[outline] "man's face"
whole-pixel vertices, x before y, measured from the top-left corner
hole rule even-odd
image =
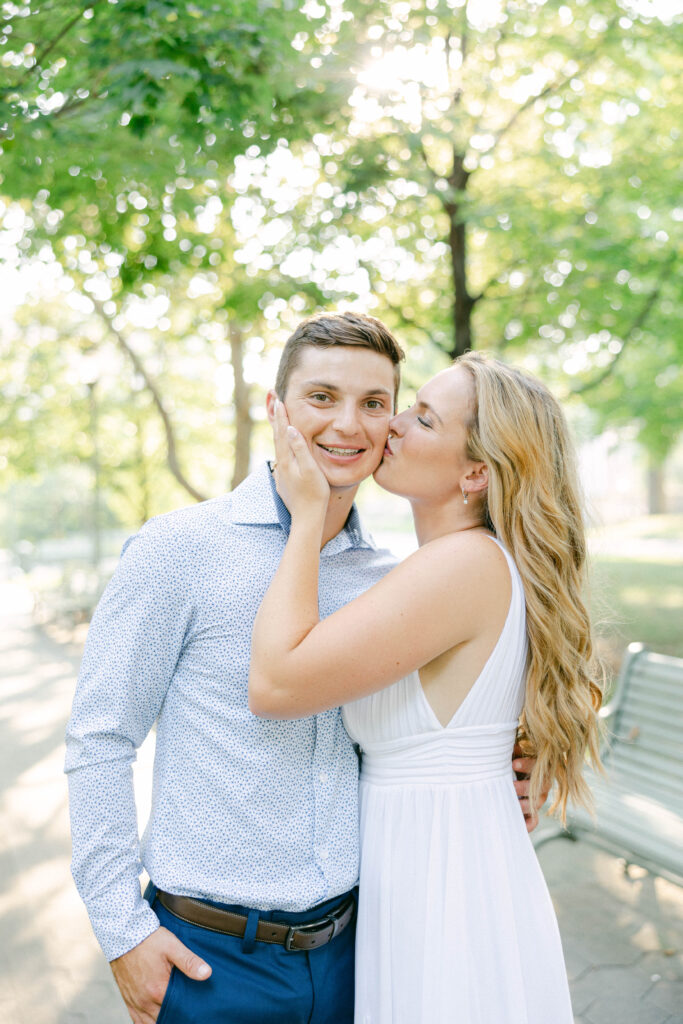
[[[394,399],[394,371],[390,358],[371,350],[352,346],[338,346],[327,348],[306,346],[301,352],[298,366],[291,372],[284,401],[290,423],[298,429],[332,488],[342,489],[356,486],[376,469],[383,456]],[[268,396],[268,413],[271,420],[275,393],[271,391]]]

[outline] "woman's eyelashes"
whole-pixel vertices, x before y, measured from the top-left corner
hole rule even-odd
[[[429,420],[422,416],[416,413],[416,420],[423,426],[428,429],[433,429],[432,424]],[[415,403],[411,404],[406,407],[406,412],[415,409]]]

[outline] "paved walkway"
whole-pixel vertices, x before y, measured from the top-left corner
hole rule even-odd
[[[126,1024],[128,1017],[90,930],[87,917],[70,879],[66,783],[62,774],[63,736],[77,670],[78,652],[50,639],[32,625],[30,601],[19,583],[0,581],[0,683],[3,700],[0,709],[0,879],[0,1024]],[[558,913],[572,989],[577,1024],[683,1024],[683,890],[634,867],[626,877],[619,861],[584,844],[558,839],[541,848],[540,856]],[[146,744],[140,755],[136,778],[141,821],[146,817],[152,750]]]

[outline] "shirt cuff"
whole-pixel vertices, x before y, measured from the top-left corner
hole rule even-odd
[[[125,954],[138,945],[160,927],[159,919],[145,900],[141,900],[141,907],[137,908],[131,919],[123,926],[118,922],[110,920],[97,919],[91,914],[91,923],[96,937],[107,960],[111,961]]]

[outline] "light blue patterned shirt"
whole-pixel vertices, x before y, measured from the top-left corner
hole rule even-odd
[[[140,893],[139,875],[142,865],[159,888],[175,893],[264,909],[303,911],[354,886],[358,871],[357,758],[337,709],[296,721],[267,721],[251,714],[246,703],[252,622],[283,552],[290,520],[264,464],[231,494],[153,519],[125,544],[120,563],[99,604],[90,627],[67,735],[66,769],[69,779],[73,845],[72,872],[105,955],[111,960],[134,947],[158,927],[158,919]],[[320,613],[327,616],[383,576],[395,563],[390,553],[375,549],[354,508],[344,529],[321,552]],[[132,778],[134,753],[156,721],[157,733],[151,816],[139,842]]]

